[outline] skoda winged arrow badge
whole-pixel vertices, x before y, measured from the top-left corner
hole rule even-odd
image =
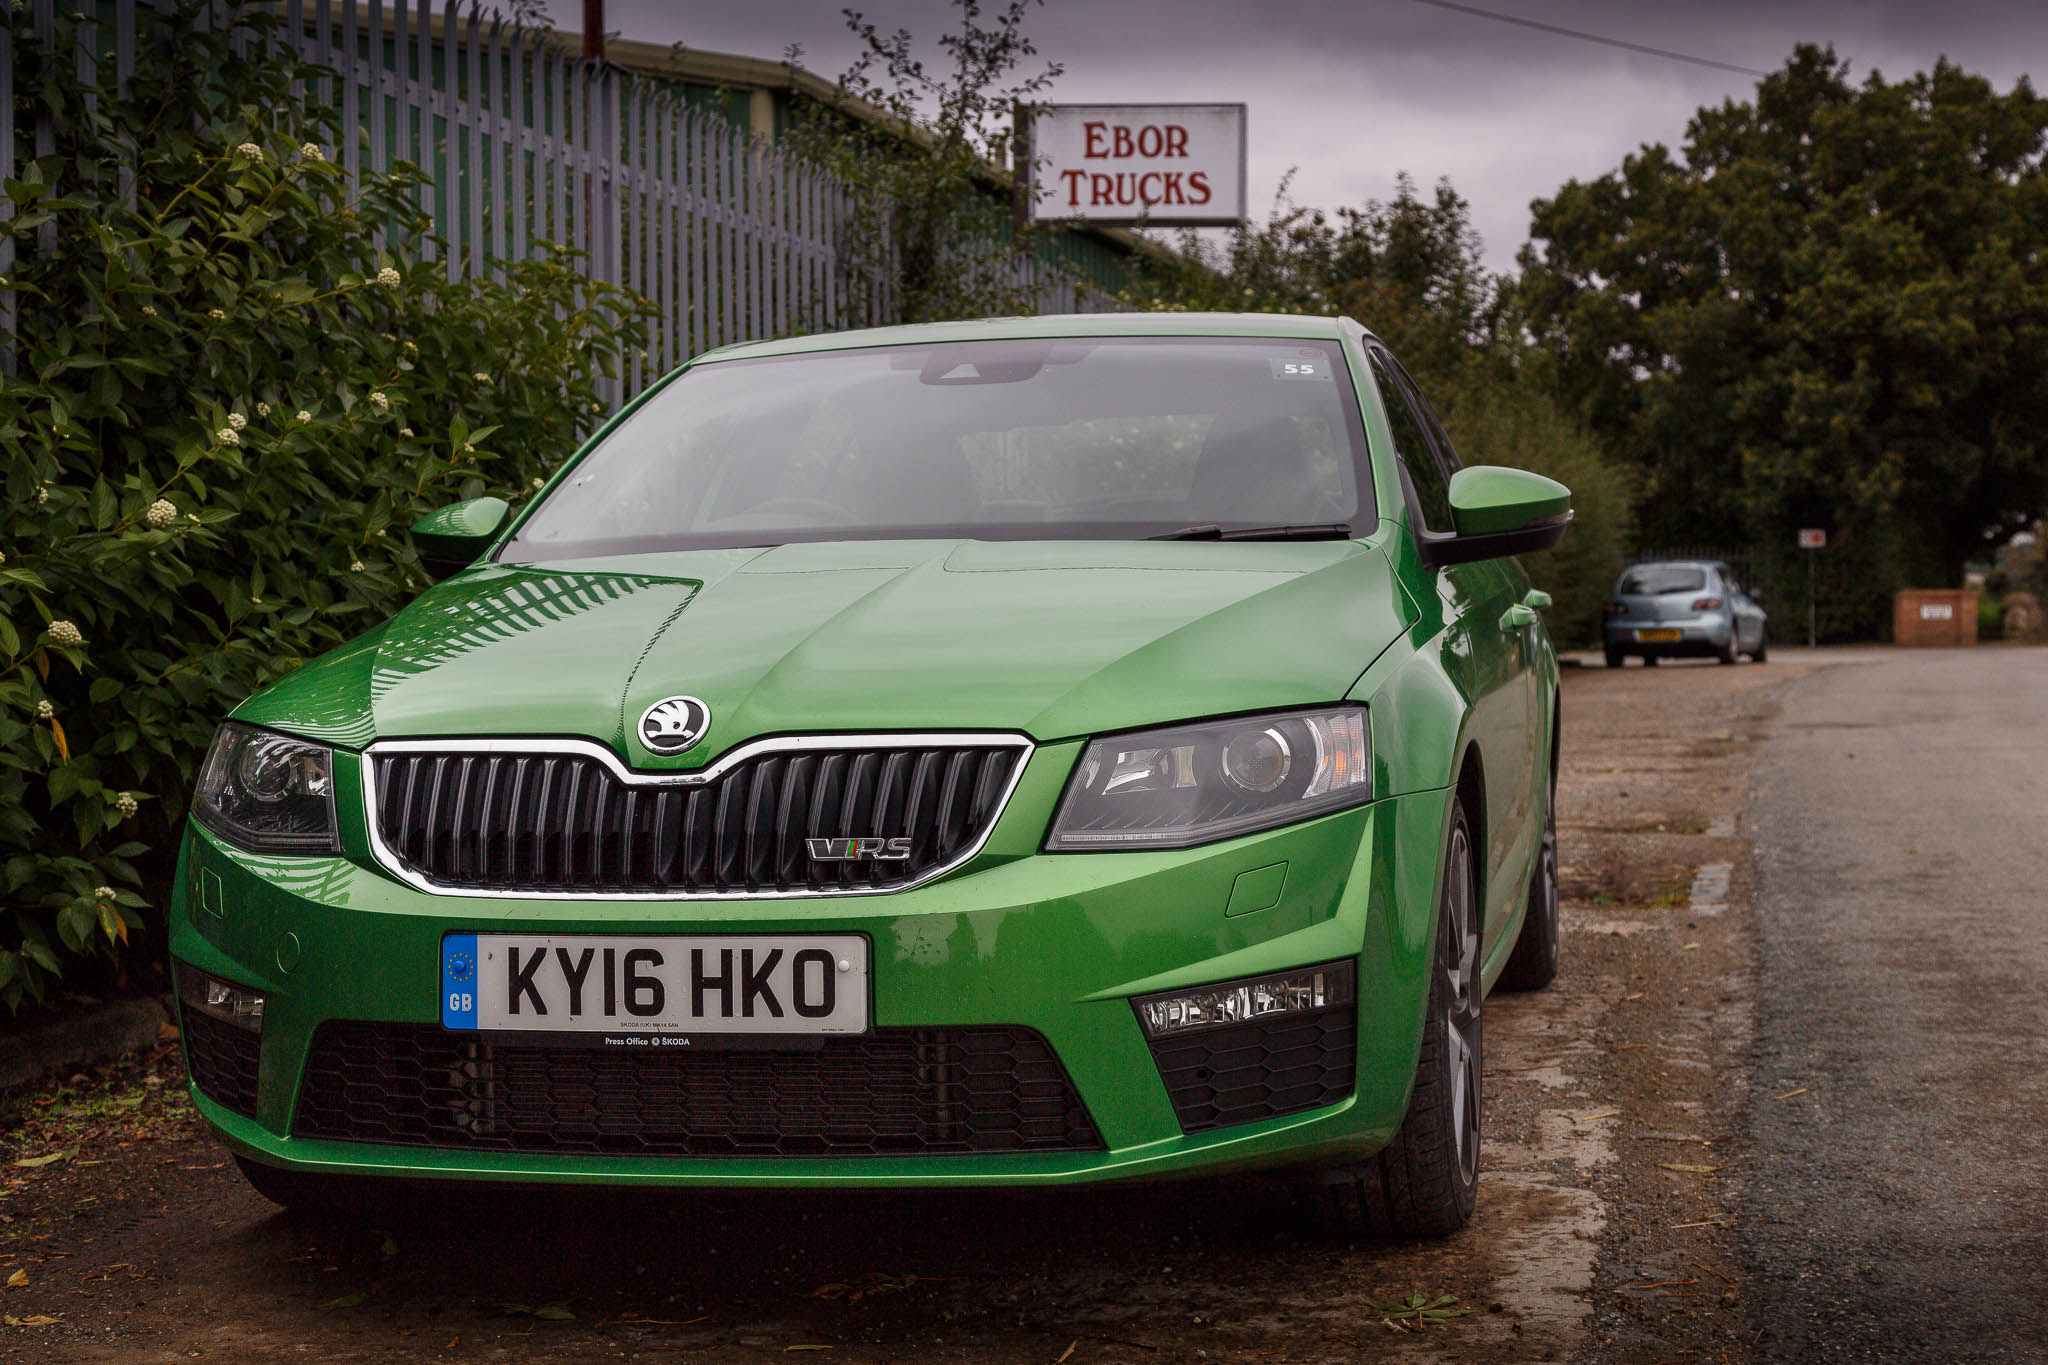
[[[709,709],[704,702],[690,696],[676,696],[657,701],[642,714],[639,727],[641,741],[652,752],[665,755],[680,753],[695,745],[708,729],[710,717]]]

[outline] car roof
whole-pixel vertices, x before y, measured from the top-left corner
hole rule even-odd
[[[697,363],[870,347],[998,339],[1117,337],[1239,337],[1243,338],[1333,340],[1342,338],[1347,321],[1343,318],[1270,313],[1135,312],[1016,316],[969,321],[884,327],[734,344],[703,353]]]
[[[1709,569],[1725,569],[1725,562],[1690,559],[1673,559],[1671,560],[1644,560],[1628,566],[1624,573],[1640,568],[1653,567],[1675,567]]]

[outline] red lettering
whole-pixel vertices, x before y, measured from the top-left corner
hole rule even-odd
[[[1157,189],[1146,189],[1147,184],[1156,185],[1163,177],[1157,172],[1143,174],[1139,179],[1139,195],[1141,202],[1148,206],[1161,202],[1161,192]]]
[[[1089,173],[1091,197],[1091,205],[1096,206],[1115,203],[1115,177],[1102,173]]]
[[[1182,171],[1164,172],[1164,194],[1162,202],[1168,204],[1181,204],[1185,202],[1182,184]]]
[[[1188,134],[1185,127],[1177,125],[1167,125],[1165,129],[1165,149],[1163,155],[1170,157],[1179,157],[1184,158],[1188,156],[1187,146]]]
[[[1138,155],[1147,158],[1156,158],[1160,156],[1164,141],[1162,133],[1156,125],[1146,125],[1139,134],[1137,141]]]
[[[1061,177],[1066,183],[1069,207],[1078,207],[1081,180],[1089,173],[1080,170],[1070,169],[1060,173]]]
[[[1189,174],[1188,183],[1190,192],[1189,203],[1197,205],[1207,204],[1212,197],[1210,185],[1206,172],[1196,171]]]
[[[1120,125],[1114,128],[1112,142],[1114,156],[1120,159],[1130,157],[1133,153],[1133,141],[1130,129],[1126,126]]]
[[[1106,123],[1099,121],[1084,122],[1085,147],[1084,158],[1091,159],[1104,157],[1108,154],[1101,146],[1104,131],[1107,127]]]

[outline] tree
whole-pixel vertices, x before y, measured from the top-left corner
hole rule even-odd
[[[1560,387],[1616,452],[1642,469],[1644,526],[1652,539],[1759,543],[1773,560],[1801,525],[1831,530],[1830,560],[1844,593],[1837,630],[1880,630],[1888,591],[1906,583],[1957,583],[1965,562],[2010,537],[2048,503],[2048,372],[2037,361],[2048,338],[2048,182],[2041,170],[2048,106],[2022,78],[2007,94],[1948,63],[1894,84],[1874,73],[1857,87],[1832,51],[1805,45],[1747,101],[1699,111],[1680,153],[1648,145],[1612,173],[1538,203],[1516,299],[1532,335],[1556,357]]]
[[[936,73],[927,68],[908,29],[885,33],[857,9],[843,10],[847,26],[861,43],[861,54],[837,83],[842,99],[807,109],[791,138],[795,151],[861,189],[849,245],[857,275],[873,280],[892,315],[907,323],[1036,311],[1014,270],[1013,253],[1028,246],[1029,232],[1011,233],[1004,166],[1011,160],[1013,110],[1043,94],[1062,71],[1054,62],[1026,74],[1021,70],[1038,52],[1023,28],[1030,11],[1045,0],[1005,0],[991,20],[984,20],[981,0],[954,0],[959,25],[936,40],[948,64]]]
[[[1568,644],[1597,643],[1602,604],[1627,551],[1632,529],[1629,483],[1577,414],[1556,400],[1553,357],[1526,344],[1504,309],[1508,284],[1485,270],[1482,244],[1470,221],[1469,205],[1446,179],[1425,199],[1404,172],[1391,199],[1326,213],[1293,205],[1284,180],[1266,222],[1237,229],[1223,245],[1211,247],[1191,232],[1179,237],[1181,266],[1168,262],[1130,302],[1154,308],[1341,314],[1352,317],[1386,341],[1419,381],[1467,464],[1498,463],[1545,473],[1574,489],[1574,527],[1561,547],[1528,558],[1524,567],[1555,597],[1551,628]]]

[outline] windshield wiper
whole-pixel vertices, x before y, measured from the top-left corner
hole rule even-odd
[[[1216,524],[1201,524],[1147,537],[1148,539],[1171,540],[1261,541],[1347,539],[1353,534],[1347,523],[1317,523],[1225,529]]]

